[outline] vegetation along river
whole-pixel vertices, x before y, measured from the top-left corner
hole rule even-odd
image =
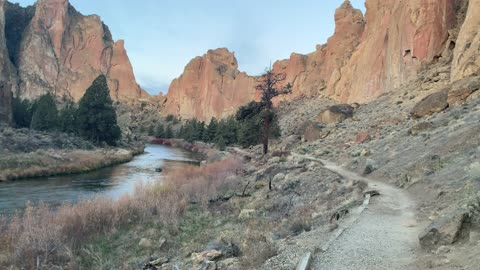
[[[67,202],[76,202],[82,199],[87,199],[93,196],[104,195],[115,199],[126,193],[133,191],[136,185],[142,183],[149,183],[162,180],[162,173],[156,172],[157,167],[164,169],[168,167],[179,166],[187,166],[188,164],[196,162],[194,155],[184,150],[160,145],[146,145],[145,153],[137,156],[130,162],[84,174],[31,179],[8,182],[0,182],[0,214],[10,214],[17,210],[23,209],[28,201],[33,203],[44,202],[53,205],[57,205]]]

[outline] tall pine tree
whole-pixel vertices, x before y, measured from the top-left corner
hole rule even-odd
[[[114,145],[121,138],[121,131],[117,124],[117,117],[114,109],[112,100],[110,96],[106,78],[104,75],[99,75],[86,92],[80,101],[76,114],[77,124],[80,135],[93,142],[98,144],[102,142],[105,142],[110,145]]]
[[[37,101],[35,110],[32,117],[31,124],[31,128],[36,130],[45,131],[50,131],[55,130],[58,126],[58,112],[54,96],[48,93],[41,96]]]
[[[59,112],[59,127],[62,132],[71,133],[75,133],[77,132],[77,128],[75,119],[76,115],[76,111],[74,102],[70,100],[69,100],[65,102],[64,106]]]

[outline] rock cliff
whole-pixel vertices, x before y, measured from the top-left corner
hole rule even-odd
[[[480,46],[480,19],[479,15],[480,9],[480,0],[469,0],[468,7],[468,11],[464,22],[461,28],[456,44],[454,52],[454,57],[452,65],[452,73],[451,77],[452,81],[456,81],[472,75],[479,75],[480,69],[480,56],[479,52]]]
[[[3,0],[0,0],[0,64],[1,62],[0,69],[0,124],[5,123],[10,124],[12,120],[12,111],[11,104],[12,90],[16,90],[17,80],[13,65],[10,60],[8,51],[7,42],[5,35],[5,4]]]
[[[421,69],[440,61],[450,63],[454,54],[456,63],[451,80],[457,79],[476,72],[479,65],[475,52],[478,46],[469,42],[476,39],[479,21],[474,15],[479,5],[479,0],[470,1],[469,14],[464,25],[459,35],[458,15],[460,7],[465,4],[467,0],[411,0],[407,1],[385,0],[367,0],[365,16],[347,0],[335,12],[335,32],[324,45],[318,45],[315,52],[305,55],[293,53],[289,59],[278,61],[273,65],[273,71],[286,74],[285,83],[289,82],[293,84],[292,94],[285,99],[300,97],[328,97],[343,103],[368,102],[388,91],[392,91],[416,78]],[[230,83],[222,84],[222,76],[209,71],[222,65],[231,66],[228,57],[213,65],[208,59],[210,54],[205,56],[193,60],[179,79],[173,82],[167,97],[167,112],[186,117],[207,118],[211,116],[223,116],[234,111],[239,106],[255,97],[253,89],[233,87]],[[234,100],[225,98],[230,95],[242,95]],[[250,82],[253,80],[245,74],[242,80]],[[251,87],[251,83],[243,83],[241,87]],[[232,77],[226,81],[235,81]]]
[[[166,101],[164,110],[165,114],[171,114],[178,115],[184,118],[194,118],[207,121],[212,117],[221,118],[230,115],[235,112],[237,108],[256,98],[255,84],[256,80],[245,73],[238,70],[238,64],[234,54],[224,48],[213,50],[209,50],[204,56],[194,58],[185,68],[183,74],[172,82],[166,97]]]
[[[317,51],[306,56],[292,55],[291,59],[282,61],[276,63],[276,70],[286,72],[288,78],[293,78],[294,88],[293,95],[300,95],[317,96],[321,90],[322,94],[341,102],[367,102],[406,83],[415,77],[420,68],[424,65],[451,55],[450,39],[452,38],[449,31],[456,27],[456,1],[446,0],[433,1],[429,0],[396,1],[390,0],[367,0],[365,19],[360,11],[353,8],[349,1],[345,1],[336,11],[335,17],[336,27],[334,35],[328,40],[327,44],[317,47]],[[303,59],[299,68],[299,58]]]
[[[95,15],[85,16],[76,11],[70,4],[68,0],[38,0],[34,6],[24,8],[16,4],[5,3],[5,13],[6,23],[4,28],[8,46],[8,57],[15,67],[18,78],[18,95],[27,98],[34,98],[48,91],[53,92],[58,96],[68,96],[76,100],[80,99],[93,80],[100,74],[105,74],[109,80],[112,98],[119,100],[130,98],[137,98],[147,95],[136,82],[131,64],[124,48],[123,41],[114,42],[107,26]]]

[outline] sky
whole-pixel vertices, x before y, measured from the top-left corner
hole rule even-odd
[[[239,69],[253,75],[261,74],[269,65],[277,60],[289,58],[291,52],[306,53],[314,52],[316,44],[323,44],[334,33],[334,12],[345,0],[192,0],[70,0],[71,4],[84,15],[98,14],[109,27],[115,40],[121,39],[125,40],[125,46],[133,66],[137,81],[142,87],[152,94],[160,92],[166,93],[171,81],[181,75],[184,68],[192,58],[203,55],[210,49],[225,47],[234,52],[239,64]],[[353,6],[364,11],[364,0],[350,0]],[[12,0],[24,6],[33,4],[35,0]]]

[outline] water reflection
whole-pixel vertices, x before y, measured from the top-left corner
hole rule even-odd
[[[161,168],[179,166],[185,166],[190,162],[195,162],[195,158],[189,153],[179,149],[157,145],[147,145],[145,153],[134,158],[131,162],[85,174],[44,178],[32,179],[4,183],[0,183],[0,214],[7,214],[19,209],[23,209],[27,201],[35,203],[41,201],[54,205],[58,205],[65,202],[75,202],[79,200],[102,194],[115,199],[128,192],[132,192],[137,184],[157,181],[161,181],[162,177],[161,173],[155,172],[155,168]]]

